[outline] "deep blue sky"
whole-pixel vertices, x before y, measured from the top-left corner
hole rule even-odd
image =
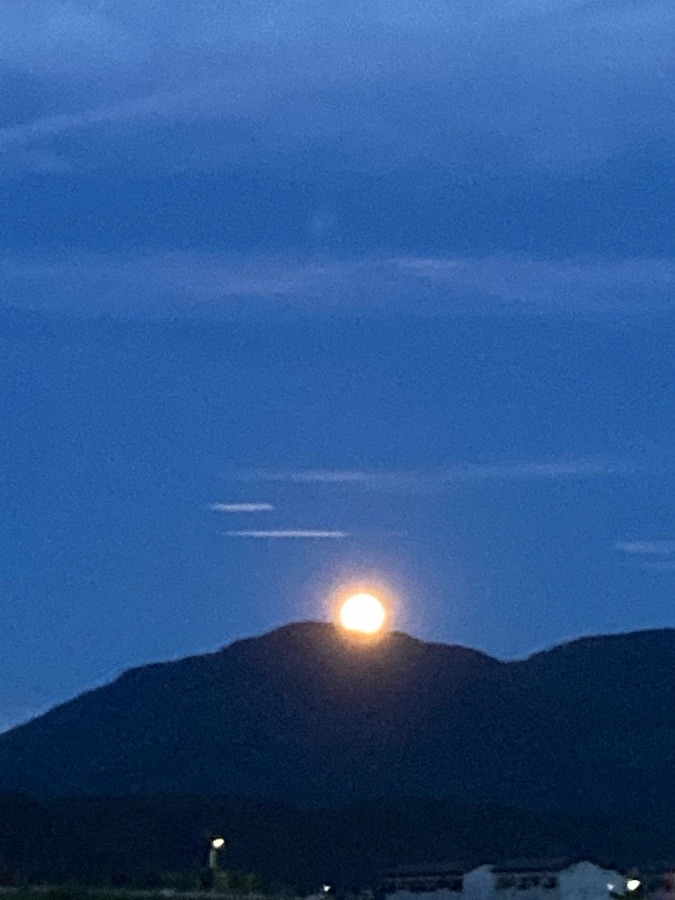
[[[397,624],[422,637],[470,644],[502,657],[521,656],[579,634],[674,625],[675,549],[675,365],[673,112],[675,108],[675,10],[670,2],[447,2],[192,2],[37,0],[0,9],[0,272],[0,475],[1,728],[135,665],[206,650],[294,619],[327,616],[330,592],[358,577],[388,586],[398,598]],[[237,513],[209,509],[213,503],[269,504],[274,509]]]

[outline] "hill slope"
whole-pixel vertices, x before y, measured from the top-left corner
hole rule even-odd
[[[394,632],[372,646],[348,640],[332,625],[300,622],[258,638],[237,642],[216,653],[131,670],[111,684],[81,696],[0,737],[0,790],[22,790],[35,795],[120,794],[153,792],[207,794],[234,793],[321,805],[368,797],[421,796],[455,798],[583,812],[669,808],[675,796],[675,629],[578,640],[519,662],[503,663],[466,648],[427,643]]]

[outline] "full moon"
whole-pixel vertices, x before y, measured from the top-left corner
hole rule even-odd
[[[357,593],[348,597],[342,604],[339,611],[339,621],[344,629],[368,635],[373,635],[380,631],[386,622],[387,613],[384,604],[374,595],[367,593]]]

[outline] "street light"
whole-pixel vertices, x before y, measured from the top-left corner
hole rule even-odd
[[[644,885],[640,878],[637,877],[637,873],[634,869],[632,872],[628,873],[627,877],[621,888],[617,888],[614,884],[608,884],[607,886],[611,900],[643,900],[644,890]]]
[[[211,843],[209,853],[209,868],[214,871],[218,866],[218,853],[225,848],[227,841],[222,837],[216,837],[211,840]]]

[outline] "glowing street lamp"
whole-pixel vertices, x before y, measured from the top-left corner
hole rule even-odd
[[[211,843],[209,853],[209,869],[215,870],[218,866],[218,855],[226,846],[226,840],[222,837],[216,837],[211,840]]]
[[[644,889],[643,882],[632,873],[623,884],[623,889],[617,889],[614,884],[607,884],[610,898],[613,900],[639,900],[643,897]]]

